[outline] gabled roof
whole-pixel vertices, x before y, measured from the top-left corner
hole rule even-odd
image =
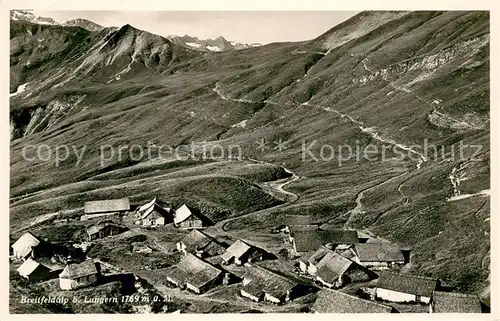
[[[315,265],[328,253],[334,252],[324,246],[319,247],[316,251],[310,251],[300,257],[299,261],[301,261],[305,263],[310,263]]]
[[[96,266],[92,259],[90,259],[80,263],[71,263],[67,265],[64,269],[58,276],[62,278],[71,279],[78,278],[91,275],[98,273]]]
[[[30,258],[28,258],[17,270],[20,275],[24,276],[28,276],[32,274],[37,268],[42,267],[43,267],[48,270],[49,269],[38,262]]]
[[[163,217],[166,217],[168,213],[167,213],[165,209],[157,204],[153,204],[153,205],[145,210],[141,216],[141,219],[146,219],[150,214],[154,212]]]
[[[405,260],[402,252],[399,247],[393,244],[384,242],[378,243],[371,243],[355,244],[355,251],[357,256],[361,262],[396,262]]]
[[[168,271],[167,274],[171,279],[175,280],[181,284],[189,283],[194,286],[199,288],[218,277],[222,272],[222,271],[203,260],[189,253],[187,253],[181,260],[173,269]]]
[[[154,198],[150,201],[143,205],[138,208],[137,211],[141,212],[145,211],[151,207],[155,204],[157,203],[157,199],[156,197]]]
[[[305,231],[299,231],[293,232],[292,230],[292,234],[295,244],[295,246],[298,252],[305,252],[317,249],[323,245],[330,244],[355,244],[359,242],[356,230],[307,230]]]
[[[39,238],[30,232],[25,232],[12,246],[12,248],[23,257],[25,257],[31,252],[32,248],[37,246],[38,245],[42,242]]]
[[[258,296],[262,292],[269,294],[277,298],[281,298],[286,295],[286,293],[298,284],[292,281],[292,280],[277,274],[263,267],[262,267],[253,264],[245,267],[245,273],[243,277],[246,281],[251,281],[243,287],[244,290],[254,295]]]
[[[189,218],[190,216],[194,215],[193,213],[186,204],[183,204],[182,206],[175,211],[174,223],[177,224],[182,222]]]
[[[215,239],[204,233],[198,230],[193,230],[180,241],[186,246],[186,251],[191,252],[197,250],[202,250],[210,255],[217,255],[222,253],[225,251],[225,247],[220,244]]]
[[[394,311],[392,307],[366,300],[337,291],[328,289],[323,289],[317,293],[317,298],[311,308],[312,311],[318,313],[390,313]]]
[[[164,217],[167,215],[170,210],[171,209],[164,206],[166,205],[155,197],[152,200],[138,208],[137,211],[142,214],[141,215],[141,219],[145,219],[146,218],[154,211],[160,215]]]
[[[470,294],[457,293],[445,292],[434,291],[432,299],[433,308],[433,312],[438,313],[482,313],[480,298],[476,295]]]
[[[120,199],[103,200],[95,201],[89,201],[84,203],[84,212],[87,214],[93,214],[110,212],[114,212],[129,211],[130,209],[130,203],[128,198],[124,198]]]
[[[222,259],[227,262],[228,261],[233,257],[239,259],[253,247],[238,239],[228,248],[226,250],[221,256]]]
[[[317,276],[321,278],[324,282],[333,283],[338,279],[340,275],[344,274],[354,262],[334,252],[330,252],[325,255],[316,265],[317,269]]]
[[[379,277],[376,287],[409,294],[431,297],[431,296],[437,285],[437,279],[425,277],[406,274],[400,274],[388,272],[380,272]]]

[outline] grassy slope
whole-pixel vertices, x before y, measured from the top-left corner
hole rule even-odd
[[[87,198],[130,195],[134,201],[143,201],[154,195],[205,204],[208,209],[227,210],[240,214],[276,204],[251,183],[241,181],[241,177],[254,182],[276,178],[281,174],[267,175],[268,167],[256,172],[248,164],[240,170],[236,166],[190,162],[171,165],[132,166],[126,161],[109,163],[103,172],[99,167],[99,144],[138,144],[146,146],[149,141],[159,144],[187,145],[192,141],[214,141],[224,145],[240,144],[245,154],[290,168],[302,178],[286,187],[300,196],[294,205],[262,217],[249,217],[229,224],[232,229],[264,229],[287,221],[286,215],[310,215],[337,226],[344,224],[359,192],[368,188],[362,199],[364,213],[351,218],[351,224],[413,249],[411,272],[443,277],[464,291],[478,291],[487,283],[489,239],[485,232],[488,228],[489,206],[485,205],[478,211],[485,199],[471,199],[447,203],[446,199],[453,191],[447,175],[459,161],[444,162],[431,159],[418,171],[411,160],[346,161],[340,168],[337,159],[327,162],[301,161],[302,142],[318,141],[312,152],[318,156],[321,144],[340,145],[382,145],[346,118],[320,108],[328,107],[350,115],[387,138],[409,145],[428,139],[432,143],[450,145],[461,141],[484,144],[483,161],[470,163],[463,186],[464,193],[473,193],[489,188],[489,126],[478,129],[455,129],[437,125],[429,121],[434,99],[442,99],[437,111],[462,119],[468,119],[467,113],[472,113],[484,123],[489,116],[489,52],[481,46],[477,53],[473,43],[460,52],[461,42],[489,33],[487,13],[414,13],[405,19],[397,19],[334,50],[326,56],[316,54],[318,42],[276,44],[240,51],[191,57],[178,66],[175,73],[143,74],[139,65],[132,70],[124,81],[101,84],[70,85],[65,90],[86,91],[85,110],[72,112],[53,128],[11,142],[11,196],[40,191],[11,205],[11,220],[14,224],[32,216],[79,204]],[[21,151],[25,145],[43,143],[51,145],[71,144],[88,149],[81,166],[75,167],[74,156],[55,168],[53,162],[30,163],[22,160]],[[254,144],[262,138],[270,142],[280,139],[288,141],[288,148],[282,152],[269,149],[262,154]],[[445,63],[434,67],[423,66],[420,59],[443,51],[452,48]],[[48,100],[35,95],[29,99],[13,98],[13,108],[42,105]],[[243,103],[222,99],[212,90],[217,82],[228,97],[252,99],[256,103]],[[376,76],[364,83],[359,80],[383,69],[388,69],[388,77]],[[248,118],[245,129],[230,126]],[[384,180],[406,173],[403,177],[384,184]],[[297,48],[311,51],[304,54],[291,54]],[[213,171],[214,177],[199,177],[208,171]],[[113,68],[119,71],[127,62],[118,63]],[[219,165],[231,175],[222,177]],[[308,101],[312,97],[310,104],[298,107],[297,103]],[[266,98],[279,104],[262,103]],[[51,196],[50,203],[42,200]]]

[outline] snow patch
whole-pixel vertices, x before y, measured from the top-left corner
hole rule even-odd
[[[184,43],[188,46],[197,48],[201,47],[201,45],[197,43],[188,42]]]
[[[206,48],[211,51],[218,52],[222,51],[222,49],[220,47],[216,46],[207,46]]]
[[[9,95],[9,97],[12,97],[21,93],[25,91],[28,84],[29,83],[24,83],[26,84],[23,84],[19,86],[18,87],[16,91],[17,92],[11,93]]]
[[[245,128],[248,120],[244,120],[240,122],[232,125],[231,127],[234,128]]]
[[[455,195],[447,199],[448,202],[460,200],[470,198],[470,197],[481,196],[485,197],[486,196],[490,196],[490,191],[488,188],[487,190],[483,190],[477,193],[471,194],[467,194]]]

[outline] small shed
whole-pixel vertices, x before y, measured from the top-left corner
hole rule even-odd
[[[259,261],[263,259],[266,252],[264,250],[248,244],[241,240],[236,240],[221,256],[222,261],[226,264],[234,263],[237,265],[241,265],[247,262],[252,262]]]
[[[446,292],[434,291],[431,299],[430,308],[430,313],[481,313],[482,311],[480,298],[476,295],[472,294],[467,294],[450,292]]]
[[[12,245],[13,253],[14,257],[24,259],[26,259],[31,256],[36,257],[36,249],[42,245],[43,241],[38,238],[37,236],[30,232],[26,232]]]
[[[30,281],[40,281],[47,280],[51,278],[51,270],[44,265],[36,261],[29,257],[17,270],[20,275]]]
[[[375,291],[376,297],[380,299],[395,302],[415,302],[429,304],[432,295],[438,285],[438,279],[406,274],[402,274],[387,272],[381,272],[378,279]]]
[[[397,312],[393,307],[367,300],[366,300],[334,290],[324,289],[317,293],[317,298],[311,308],[312,312],[317,313],[393,313]]]
[[[97,283],[98,279],[98,271],[96,266],[93,260],[90,259],[80,263],[69,263],[59,275],[60,286],[62,290],[71,290],[91,285]]]
[[[377,269],[386,269],[397,266],[404,265],[405,263],[405,259],[403,253],[399,247],[393,244],[386,242],[380,242],[376,243],[363,243],[357,244],[351,250],[354,255],[354,260],[358,263],[368,268]]]

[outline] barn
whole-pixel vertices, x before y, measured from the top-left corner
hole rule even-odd
[[[166,274],[166,278],[168,282],[178,287],[187,289],[197,294],[200,294],[222,283],[224,273],[219,269],[207,262],[190,253],[187,253],[176,266],[167,269]]]
[[[393,244],[386,242],[380,242],[376,243],[365,243],[357,244],[351,250],[354,256],[354,261],[368,268],[375,269],[386,269],[398,266],[405,265],[405,260],[404,255],[399,247]]]
[[[393,313],[397,312],[394,308],[386,305],[371,301],[362,299],[351,295],[334,290],[328,289],[323,289],[317,293],[317,298],[310,310],[315,313]]]
[[[156,198],[140,207],[137,212],[138,219],[134,224],[145,226],[163,226],[170,223],[173,223],[174,218],[173,211],[170,205],[164,203],[160,201]]]
[[[446,292],[434,291],[432,296],[431,301],[429,308],[431,313],[481,313],[482,311],[481,302],[478,296],[473,294],[469,294]]]
[[[406,274],[402,274],[387,272],[380,272],[375,290],[375,294],[377,298],[384,300],[395,302],[415,302],[429,304],[432,295],[438,285],[438,279]]]
[[[22,259],[26,259],[29,257],[37,258],[44,250],[47,247],[44,241],[38,238],[37,236],[30,232],[26,232],[12,245],[13,253],[14,257]]]
[[[96,201],[88,201],[84,203],[84,213],[86,214],[81,217],[81,220],[85,220],[94,218],[99,217],[111,215],[124,214],[130,211],[130,203],[128,198],[123,198],[121,199],[100,200]]]
[[[195,214],[193,210],[189,208],[186,204],[184,204],[175,211],[174,222],[174,226],[184,229],[198,229],[203,228],[207,220],[199,214]]]
[[[316,250],[322,246],[325,245],[333,249],[337,249],[339,250],[346,249],[359,242],[359,240],[356,230],[303,230],[301,231],[291,231],[290,236],[292,240],[292,245],[295,253],[302,253]]]
[[[176,245],[178,251],[185,252],[189,252],[193,254],[197,255],[201,257],[210,257],[222,254],[226,249],[226,247],[217,241],[217,240],[198,230],[193,230],[188,234],[180,241]]]
[[[98,271],[94,261],[90,259],[80,263],[69,263],[59,275],[59,281],[61,289],[66,290],[71,290],[83,287],[97,283],[98,279]]]
[[[256,302],[266,301],[278,304],[287,302],[301,296],[300,286],[295,282],[290,279],[275,273],[263,267],[262,267],[253,264],[245,266],[245,272],[243,276],[243,286],[240,290],[240,295]]]
[[[44,265],[36,261],[29,257],[17,270],[18,273],[29,281],[40,281],[47,280],[51,278],[51,270]]]
[[[233,263],[237,265],[241,265],[248,262],[253,262],[263,260],[267,251],[248,244],[241,240],[236,240],[221,256],[222,261],[226,264],[230,264]]]
[[[314,277],[321,284],[330,288],[339,288],[350,282],[363,282],[368,281],[376,277],[376,274],[363,267],[356,263],[325,247],[322,247],[311,255],[303,256],[299,261],[299,266],[302,271]]]

